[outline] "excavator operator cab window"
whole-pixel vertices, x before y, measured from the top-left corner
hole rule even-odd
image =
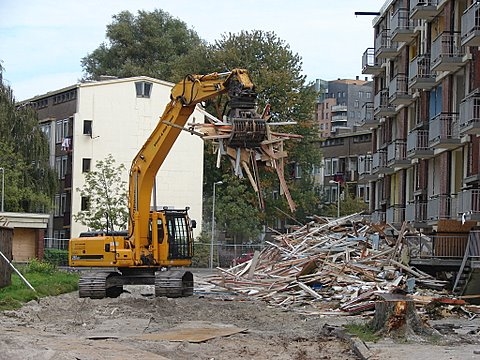
[[[163,221],[160,219],[158,219],[157,221],[157,225],[158,243],[161,244],[162,244],[164,240],[164,232]]]
[[[183,259],[191,257],[189,249],[189,241],[190,231],[187,223],[187,219],[183,216],[168,216],[167,219],[167,224],[169,247],[169,259]]]

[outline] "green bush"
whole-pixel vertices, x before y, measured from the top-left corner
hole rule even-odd
[[[44,261],[45,261],[56,266],[68,266],[68,251],[66,250],[54,249],[46,249],[44,252]]]
[[[25,265],[22,269],[24,273],[33,273],[48,274],[52,274],[57,270],[55,265],[48,262],[35,259],[32,259],[29,263]]]

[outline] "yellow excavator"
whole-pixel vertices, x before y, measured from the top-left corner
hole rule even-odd
[[[180,268],[190,266],[193,253],[193,242],[192,229],[196,223],[188,217],[188,209],[173,209],[151,210],[150,202],[156,174],[161,166],[197,104],[224,94],[228,95],[228,109],[223,120],[231,125],[231,131],[226,143],[232,147],[257,147],[266,137],[266,122],[256,111],[256,93],[248,71],[240,68],[224,73],[213,73],[205,75],[188,75],[172,88],[170,99],[156,127],[133,160],[129,175],[129,223],[127,231],[101,231],[80,233],[80,237],[69,239],[69,266],[74,267],[86,267],[99,269],[95,271],[82,272],[79,282],[79,296],[93,298],[116,297],[122,293],[124,285],[150,284],[155,286],[155,296],[178,297],[193,295],[193,273]]]

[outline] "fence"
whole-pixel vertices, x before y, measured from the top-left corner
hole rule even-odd
[[[50,238],[46,237],[45,239],[44,237],[44,249],[53,249],[64,250],[68,250],[68,247],[69,239],[59,238]]]

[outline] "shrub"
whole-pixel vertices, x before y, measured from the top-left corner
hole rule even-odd
[[[52,249],[46,249],[44,253],[44,261],[45,261],[56,266],[68,266],[68,250]]]

